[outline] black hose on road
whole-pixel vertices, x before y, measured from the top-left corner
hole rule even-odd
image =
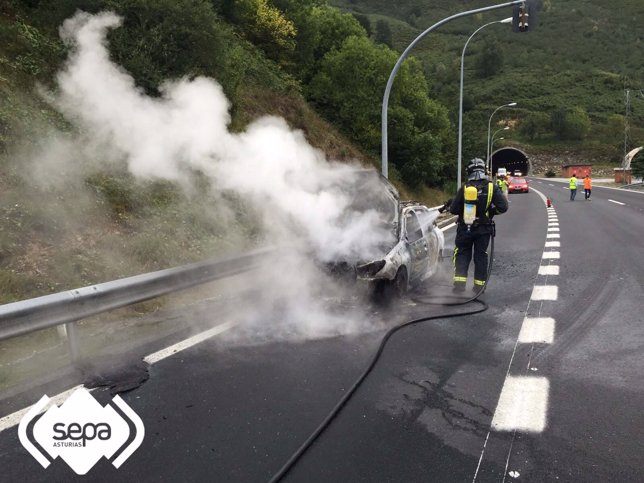
[[[392,328],[384,335],[378,348],[367,367],[336,405],[301,446],[294,452],[288,460],[270,480],[270,483],[276,483],[282,480],[337,416],[371,372],[380,358],[388,341],[395,333],[404,328],[424,322],[440,319],[453,318],[477,314],[485,311],[490,307],[483,301],[477,299],[485,292],[492,270],[494,251],[494,242],[495,232],[493,231],[491,239],[491,246],[488,264],[488,275],[486,281],[481,290],[471,298],[464,300],[459,296],[460,301],[450,302],[434,302],[429,299],[418,300],[428,305],[459,306],[474,302],[480,305],[479,309],[469,311],[424,317],[405,322]]]

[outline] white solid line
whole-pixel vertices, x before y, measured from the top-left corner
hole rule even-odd
[[[532,318],[526,317],[523,322],[519,336],[519,343],[546,343],[550,344],[554,341],[555,320],[549,317],[539,318]]]
[[[541,265],[539,268],[538,274],[541,275],[551,275],[558,276],[559,274],[559,266],[557,265]]]
[[[237,324],[233,321],[229,321],[198,334],[147,356],[142,360],[149,364],[154,364],[168,357],[202,342],[207,339],[228,330]]]
[[[549,232],[558,232],[560,231],[559,228],[555,227],[550,227],[546,230]]]
[[[440,230],[444,232],[453,227],[456,226],[456,223],[451,223],[453,224],[448,225],[445,227],[444,228],[440,228]]]
[[[558,286],[554,285],[544,285],[542,286],[535,286],[532,293],[531,300],[540,301],[556,301],[558,298]]]
[[[172,355],[189,348],[209,338],[228,330],[236,325],[236,322],[229,321],[180,342],[171,346],[146,356],[143,360],[149,364],[153,364],[162,360]],[[17,425],[25,414],[30,410],[31,406],[29,406],[6,416],[0,419],[0,432]],[[50,398],[51,403],[47,406],[54,404],[59,405],[66,400],[69,395],[77,389],[85,386],[79,385],[72,388]]]
[[[0,432],[12,427],[18,425],[23,416],[30,410],[32,406],[19,410],[0,419]],[[43,408],[41,412],[44,412],[46,408],[51,406],[53,404],[59,405],[77,389],[83,387],[83,385],[77,385],[77,386],[51,397],[49,403]]]
[[[624,206],[626,204],[624,203],[610,199],[608,199],[608,201],[616,204]]]
[[[549,380],[542,377],[517,377],[509,376],[505,380],[492,422],[492,429],[499,431],[512,431],[516,430],[539,433],[545,430],[549,390]]]
[[[560,252],[556,251],[545,251],[547,252],[543,252],[542,258],[545,259],[560,259]]]
[[[560,246],[560,242],[558,241],[546,241],[545,246],[547,248],[559,248]]]
[[[560,237],[561,236],[557,233],[548,233],[546,237],[547,238],[559,239]]]

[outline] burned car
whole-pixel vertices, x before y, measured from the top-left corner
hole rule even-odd
[[[387,292],[387,295],[400,295],[415,287],[436,273],[441,259],[444,245],[443,232],[437,228],[436,221],[439,211],[430,209],[417,202],[401,202],[399,194],[395,188],[387,179],[372,172],[367,172],[363,175],[369,182],[361,184],[361,192],[354,199],[358,200],[355,209],[360,209],[377,207],[381,226],[387,226],[391,235],[386,243],[379,247],[379,253],[370,253],[351,261],[337,261],[329,265],[335,273],[349,275],[356,280],[372,284],[377,293]],[[374,175],[378,181],[374,185]]]

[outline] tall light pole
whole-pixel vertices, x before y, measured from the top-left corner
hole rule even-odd
[[[488,158],[488,160],[486,160],[486,166],[489,173],[492,174],[492,161],[491,157],[493,153],[493,146],[496,134],[497,134],[502,131],[506,131],[510,129],[510,126],[506,126],[502,128],[497,130],[492,134],[491,138],[490,147],[489,146],[490,152]],[[502,139],[504,138],[499,138]]]
[[[486,27],[495,24],[511,24],[513,20],[511,17],[505,19],[491,22],[483,25],[473,32],[467,40],[462,50],[460,70],[460,85],[459,108],[458,142],[457,165],[457,190],[461,185],[462,157],[462,137],[463,115],[463,99],[464,77],[464,60],[467,47],[472,38],[480,31]]]
[[[486,161],[489,165],[491,163],[490,156],[491,156],[490,149],[490,143],[491,137],[490,139],[491,123],[492,119],[495,113],[501,109],[507,107],[514,107],[518,104],[515,102],[511,102],[506,104],[505,104],[498,107],[494,110],[489,119],[488,126],[487,150],[487,157]]]
[[[493,151],[493,145],[495,140],[504,140],[506,138],[502,137],[497,138],[495,139],[493,136],[491,143],[492,149]]]
[[[514,0],[504,3],[472,10],[456,14],[441,20],[424,31],[414,39],[411,43],[403,52],[394,66],[387,82],[383,98],[381,121],[381,160],[382,174],[386,179],[388,176],[388,137],[387,126],[388,104],[393,82],[402,63],[408,56],[417,43],[429,33],[442,25],[452,20],[463,17],[506,7],[522,5],[537,0]]]

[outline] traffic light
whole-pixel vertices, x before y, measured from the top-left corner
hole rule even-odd
[[[513,8],[513,17],[512,27],[514,32],[528,32],[534,30],[536,23],[536,13],[540,5],[540,0],[527,0],[521,5],[515,5]]]

